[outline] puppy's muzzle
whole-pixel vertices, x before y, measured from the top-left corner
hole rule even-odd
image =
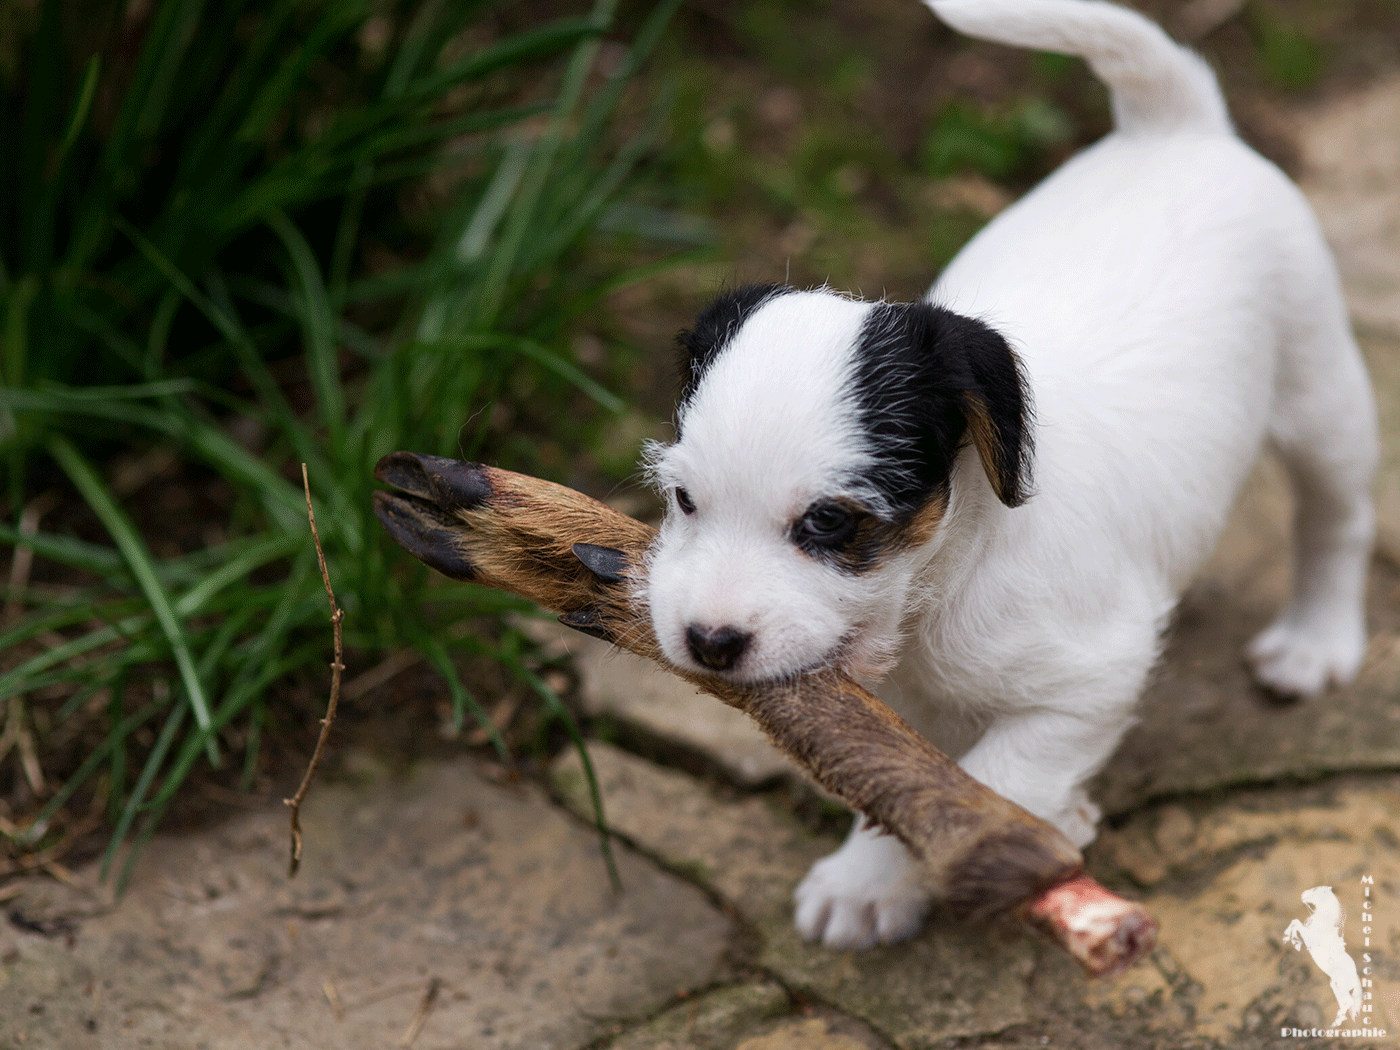
[[[723,671],[733,668],[748,647],[754,635],[727,625],[709,629],[696,624],[690,624],[685,632],[688,650],[697,663],[712,670]]]

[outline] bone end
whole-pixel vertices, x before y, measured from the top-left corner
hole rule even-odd
[[[1142,905],[1117,897],[1086,874],[1082,873],[1047,890],[1027,906],[1026,919],[1046,932],[1073,955],[1089,975],[1097,977],[1116,977],[1156,947],[1158,925]]]

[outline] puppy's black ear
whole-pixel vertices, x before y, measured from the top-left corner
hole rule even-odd
[[[691,399],[705,373],[722,352],[748,317],[764,304],[774,298],[792,290],[788,286],[773,284],[750,284],[723,292],[701,311],[692,327],[679,333],[676,342],[680,351],[679,366],[681,381],[680,400],[683,404]]]
[[[958,317],[963,324],[955,326],[972,382],[963,394],[969,435],[979,453],[992,488],[1001,502],[1010,507],[1019,506],[1029,496],[1031,444],[1029,403],[1023,374],[1017,357],[1000,334],[980,321]]]
[[[1028,494],[1031,437],[1028,400],[1017,358],[1003,338],[987,325],[926,302],[907,304],[879,304],[870,309],[855,353],[855,402],[875,460],[865,478],[884,494],[897,516],[910,514],[948,483],[959,448],[969,437],[977,449],[996,496],[1009,507],[1022,503]]]

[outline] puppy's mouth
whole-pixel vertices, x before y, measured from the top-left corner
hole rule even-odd
[[[854,679],[869,681],[880,679],[892,669],[897,657],[897,645],[879,639],[869,625],[861,624],[845,635],[825,660],[820,662],[825,666],[833,666]]]
[[[897,645],[881,641],[867,624],[858,624],[841,637],[826,653],[816,659],[790,668],[774,671],[754,667],[749,659],[742,659],[731,669],[717,670],[697,665],[693,669],[737,684],[754,685],[791,679],[812,672],[833,668],[857,680],[872,681],[882,678],[892,667],[896,659]]]

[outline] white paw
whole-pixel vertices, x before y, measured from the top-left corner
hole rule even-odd
[[[1328,631],[1295,623],[1285,616],[1278,620],[1248,644],[1245,654],[1257,681],[1268,690],[1285,697],[1310,697],[1319,695],[1332,685],[1345,685],[1356,676],[1365,654],[1366,642],[1364,627],[1360,623],[1339,625]]]
[[[891,835],[872,841],[859,832],[840,850],[816,863],[795,891],[795,923],[800,935],[808,941],[820,941],[829,948],[862,949],[909,939],[920,929],[930,899],[921,886],[917,869],[904,847]]]

